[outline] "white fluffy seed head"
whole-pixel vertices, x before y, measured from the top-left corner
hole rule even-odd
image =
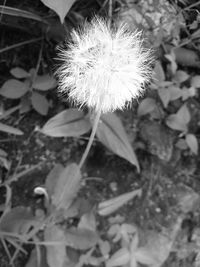
[[[151,51],[142,47],[142,41],[141,32],[130,32],[125,25],[121,25],[116,29],[112,29],[105,20],[95,17],[91,23],[86,23],[82,30],[72,32],[72,41],[67,50],[60,48],[59,57],[62,61],[62,65],[58,69],[57,73],[59,80],[59,91],[63,94],[67,94],[70,100],[81,106],[86,105],[96,111],[100,109],[102,113],[113,111],[117,109],[122,109],[134,99],[138,97],[143,90],[145,82],[149,82],[151,71],[150,65],[152,61],[151,55]]]

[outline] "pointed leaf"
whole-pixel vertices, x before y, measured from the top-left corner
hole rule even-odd
[[[87,133],[91,128],[91,124],[89,120],[85,117],[83,112],[76,109],[70,109],[63,111],[58,114],[49,120],[43,127],[41,131],[45,134],[50,136],[57,137],[61,137],[78,136]]]
[[[157,107],[156,102],[153,98],[145,98],[139,105],[137,113],[138,113],[138,116],[143,116],[148,114],[152,112]]]
[[[130,257],[130,253],[127,248],[122,248],[120,249],[112,255],[108,261],[106,263],[106,267],[124,266],[125,266],[129,263]]]
[[[170,94],[170,101],[173,101],[179,99],[182,95],[182,91],[179,87],[175,86],[171,85],[173,86],[170,86],[166,89],[169,90]]]
[[[114,153],[123,158],[127,160],[131,163],[136,166],[138,171],[139,171],[139,164],[137,158],[133,149],[128,139],[127,135],[121,122],[119,118],[113,113],[108,113],[101,116],[101,122],[98,127],[96,135],[100,141],[101,142],[109,149]]]
[[[11,134],[19,135],[23,135],[23,132],[20,130],[11,126],[1,123],[0,124],[0,131],[1,131]]]
[[[178,114],[171,114],[173,115],[169,115],[166,120],[166,123],[168,127],[174,130],[183,131],[183,132],[187,131],[187,124],[181,121],[183,120],[181,119],[176,115]]]
[[[30,74],[23,69],[19,67],[17,67],[12,69],[11,68],[10,72],[14,77],[19,79],[24,78],[26,78],[30,76]]]
[[[48,75],[38,76],[37,76],[33,83],[33,88],[38,89],[36,90],[46,91],[52,89],[56,87],[56,80],[51,76],[47,74]]]
[[[20,98],[24,95],[26,94],[26,93],[29,89],[28,85],[26,83],[19,81],[15,79],[11,79],[7,81],[3,84],[3,85],[0,90],[0,95],[1,95],[7,98],[12,99],[16,99]]]
[[[190,77],[187,72],[180,70],[179,70],[175,73],[174,80],[177,81],[179,83],[181,83],[185,81]]]
[[[158,94],[162,102],[164,107],[167,108],[168,104],[170,100],[170,92],[169,90],[165,88],[160,88],[162,89],[158,89]]]
[[[195,135],[193,134],[187,134],[185,139],[188,146],[195,155],[198,155],[198,141]]]
[[[33,92],[31,98],[31,102],[33,107],[36,111],[42,115],[47,115],[49,107],[49,103],[45,96],[40,94],[41,93]]]
[[[65,235],[68,246],[72,247],[76,249],[82,250],[86,250],[94,246],[95,246],[98,241],[99,238],[96,232],[87,229],[73,228],[65,231]]]
[[[106,201],[100,203],[98,209],[98,211],[99,215],[104,216],[106,216],[114,212],[125,204],[129,201],[133,199],[133,198],[137,196],[140,197],[142,192],[141,189],[140,189],[127,193],[123,194],[119,196]]]
[[[165,74],[160,61],[156,61],[156,63],[154,69],[154,73],[153,78],[156,83],[157,84],[158,84],[163,81],[165,80]]]
[[[61,23],[65,22],[64,21],[64,19],[71,7],[75,1],[76,0],[56,0],[58,1],[52,0],[41,0],[43,3],[44,4],[51,9],[55,11],[58,15],[60,19]]]
[[[54,193],[52,197],[52,203],[58,208],[68,209],[75,197],[80,187],[81,174],[77,164],[73,163],[69,165],[60,173],[60,174],[57,180],[55,187]]]
[[[183,106],[178,110],[177,115],[183,123],[187,124],[189,123],[191,118],[190,114],[189,109],[188,109],[186,104],[183,104],[185,105],[181,105]]]
[[[189,111],[185,103],[178,111],[176,114],[169,115],[166,120],[166,124],[172,129],[182,131],[184,132],[187,131],[188,127],[189,126],[187,126],[191,118]]]

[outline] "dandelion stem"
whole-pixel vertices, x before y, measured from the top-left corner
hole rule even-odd
[[[79,169],[81,169],[87,157],[93,142],[96,132],[100,118],[102,109],[100,108],[102,107],[100,107],[97,112],[95,117],[93,126],[91,134],[89,140],[87,144],[87,146],[83,154],[79,164]]]

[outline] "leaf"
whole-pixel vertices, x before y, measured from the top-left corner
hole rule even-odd
[[[4,215],[1,217],[0,224],[0,231],[5,232],[17,234],[26,234],[31,227],[36,223],[36,220],[32,213],[30,209],[25,207],[19,206],[12,209]]]
[[[110,214],[114,212],[125,204],[133,198],[137,196],[140,197],[142,192],[141,189],[140,189],[127,193],[123,194],[119,196],[106,201],[100,203],[98,207],[98,211],[99,215],[104,216],[110,215]]]
[[[200,59],[198,55],[195,51],[188,49],[180,47],[178,47],[174,49],[174,53],[176,58],[177,63],[184,66],[193,67],[199,67],[200,65]]]
[[[179,110],[178,109],[177,115],[182,121],[183,122],[187,124],[189,123],[191,118],[190,113],[188,109],[186,104],[183,104]]]
[[[188,146],[192,152],[196,155],[198,155],[198,141],[195,135],[193,134],[187,134],[185,139]]]
[[[49,103],[45,96],[40,94],[41,93],[33,92],[32,91],[31,102],[33,107],[36,111],[42,115],[47,115],[49,107]]]
[[[178,87],[171,85],[173,86],[168,87],[167,90],[169,90],[170,94],[170,101],[173,101],[179,99],[182,95],[182,90]]]
[[[194,97],[196,94],[196,89],[193,87],[188,88],[184,87],[181,89],[182,93],[182,100],[184,101],[191,97]]]
[[[101,123],[99,123],[98,128],[96,134],[101,143],[102,143],[109,149],[114,153],[123,158],[127,160],[132,164],[136,166],[138,171],[140,170],[138,161],[134,151],[128,139],[127,135],[121,122],[119,118],[113,113],[106,113],[108,114],[103,114],[101,118]]]
[[[10,72],[14,77],[19,79],[24,78],[26,78],[30,76],[30,74],[23,69],[19,67],[17,67],[12,69],[11,68]]]
[[[33,83],[33,88],[38,89],[36,90],[46,91],[52,89],[56,87],[56,80],[51,76],[47,74],[48,75],[38,76],[37,76]]]
[[[178,82],[179,83],[181,83],[185,81],[190,77],[187,72],[180,70],[179,70],[175,73],[174,77],[174,80]]]
[[[0,157],[7,157],[8,153],[7,152],[0,148]]]
[[[49,120],[43,127],[41,131],[43,133],[49,136],[56,137],[61,137],[78,136],[86,133],[91,129],[91,125],[90,121],[86,118],[83,112],[76,109],[68,109],[66,110],[61,112]]]
[[[193,212],[198,209],[200,201],[200,198],[198,192],[195,192],[192,188],[181,183],[180,183],[176,185],[176,197],[177,205],[176,203],[177,208],[181,211],[181,213],[187,214]]]
[[[51,9],[55,11],[58,15],[60,19],[61,23],[64,23],[64,19],[70,9],[75,1],[76,0],[56,0],[58,1],[52,0],[41,0],[43,3],[44,4]]]
[[[160,88],[159,90],[158,88],[158,94],[162,102],[164,107],[167,108],[168,104],[169,104],[170,98],[171,94],[170,96],[170,91],[168,89],[164,88]]]
[[[165,74],[160,61],[156,61],[156,63],[154,69],[154,73],[153,78],[156,83],[157,84],[158,84],[163,81],[165,80]]]
[[[191,86],[195,88],[200,88],[200,75],[195,75],[197,76],[193,76],[191,80]]]
[[[83,250],[85,250],[95,246],[98,241],[99,238],[96,232],[92,231],[88,229],[73,228],[71,229],[67,230],[66,229],[65,234],[67,245],[76,249]]]
[[[13,16],[21,17],[31,19],[38,21],[44,21],[44,19],[34,13],[23,10],[22,9],[14,8],[4,5],[0,5],[0,13],[8,15]]]
[[[40,252],[41,260],[39,264],[39,266],[38,266],[38,262],[37,251],[35,248],[32,250],[29,258],[27,263],[26,263],[25,267],[50,267],[49,266],[47,263],[46,255],[46,251],[44,246],[40,246],[39,248]]]
[[[156,101],[152,98],[148,98],[148,97],[143,100],[142,101],[139,105],[138,112],[137,110],[138,116],[143,116],[150,113],[154,110],[155,110],[156,106]]]
[[[188,126],[187,126],[191,118],[190,115],[189,111],[186,105],[184,104],[178,111],[176,114],[169,115],[166,120],[166,125],[172,129],[182,131],[184,132],[188,130]]]
[[[52,245],[46,245],[47,258],[47,262],[49,266],[50,267],[63,267],[68,266],[67,264],[69,260],[68,260],[66,252],[66,239],[65,234],[62,228],[61,228],[56,225],[52,225],[45,228],[44,234],[45,236],[45,240],[48,244],[49,241],[51,244]],[[52,244],[55,243],[54,245]]]
[[[28,92],[29,88],[27,84],[23,82],[19,81],[15,79],[11,79],[7,81],[3,84],[3,85],[0,90],[0,95],[4,96],[4,97],[12,99],[16,99],[20,98]]]
[[[124,266],[125,266],[129,263],[130,259],[130,253],[127,248],[124,247],[124,248],[119,249],[118,251],[114,253],[106,263],[106,267]]]
[[[52,202],[59,210],[59,208],[68,209],[72,202],[76,196],[77,192],[79,191],[81,178],[81,174],[77,164],[73,163],[69,165],[62,171],[57,179],[54,192],[52,196]]]
[[[11,134],[19,135],[23,135],[23,132],[20,130],[11,126],[1,123],[0,124],[0,131],[1,131]]]
[[[133,257],[135,257],[137,262],[141,264],[147,265],[150,266],[161,267],[162,265],[168,257],[172,247],[173,243],[173,239],[163,234],[152,233],[152,235],[148,237],[147,243],[144,247],[140,247],[133,253]]]
[[[49,196],[52,197],[53,194],[55,189],[56,184],[58,180],[58,179],[64,170],[64,167],[60,164],[56,164],[52,170],[51,170],[46,179],[45,183],[45,187],[47,190]]]

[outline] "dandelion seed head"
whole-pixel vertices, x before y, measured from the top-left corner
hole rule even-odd
[[[97,111],[101,109],[102,113],[125,108],[133,99],[138,97],[142,93],[144,84],[149,81],[151,72],[150,65],[152,61],[151,56],[151,51],[143,48],[142,41],[141,32],[131,32],[127,29],[126,25],[122,25],[115,29],[111,28],[105,20],[98,18],[94,18],[91,23],[86,23],[82,30],[72,32],[72,42],[68,44],[68,50],[60,48],[59,57],[62,61],[62,65],[58,69],[57,73],[59,80],[59,91],[64,94],[67,93],[70,100],[81,106],[87,106]]]

